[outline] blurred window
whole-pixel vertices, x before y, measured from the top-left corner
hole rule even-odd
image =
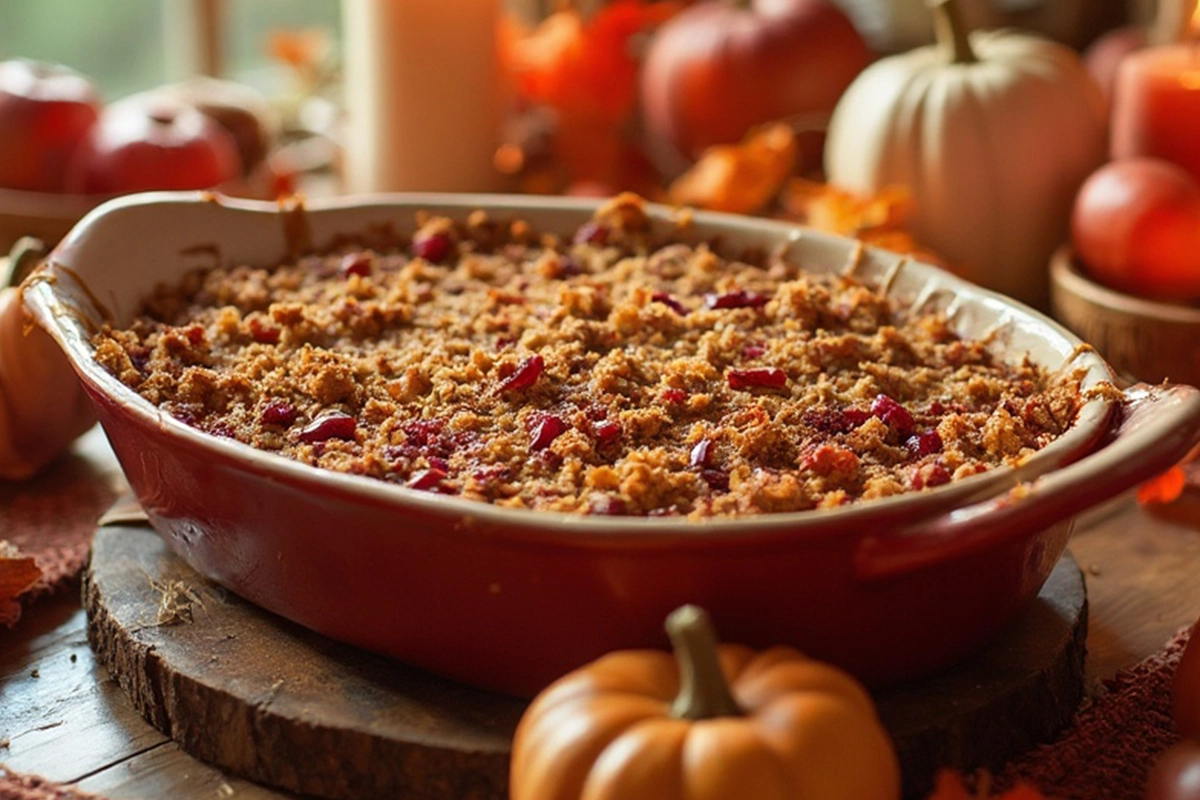
[[[286,78],[283,69],[271,60],[267,46],[270,32],[279,29],[322,28],[336,36],[340,26],[340,2],[329,0],[0,0],[0,58],[22,57],[65,64],[93,78],[108,101],[189,75],[200,66],[205,34],[203,23],[205,17],[217,20],[217,44],[223,76],[242,80],[269,92],[281,89]]]

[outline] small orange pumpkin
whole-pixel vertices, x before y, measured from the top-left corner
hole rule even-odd
[[[683,800],[739,798],[762,800],[896,800],[900,795],[899,768],[891,740],[878,721],[870,696],[856,680],[834,667],[810,659],[790,647],[775,647],[758,652],[741,645],[719,645],[706,613],[694,606],[685,606],[668,617],[667,627],[676,655],[650,649],[614,652],[561,678],[536,698],[519,723],[514,741],[510,777],[510,800]]]

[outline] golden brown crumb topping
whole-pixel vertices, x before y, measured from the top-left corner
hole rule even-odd
[[[619,197],[565,241],[476,211],[464,223],[422,214],[411,238],[377,229],[333,249],[268,268],[238,266],[191,273],[180,286],[159,288],[128,330],[105,329],[96,338],[97,360],[129,387],[189,425],[315,466],[510,507],[602,514],[720,516],[811,509],[924,489],[1026,458],[1072,425],[1081,402],[1076,379],[1052,375],[1030,363],[1002,364],[982,343],[960,340],[939,314],[901,314],[883,294],[849,277],[817,276],[783,257],[725,258],[707,243],[654,243],[640,203]]]

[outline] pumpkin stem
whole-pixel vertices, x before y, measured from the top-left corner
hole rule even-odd
[[[670,715],[675,718],[697,720],[721,716],[737,716],[743,713],[733,696],[720,664],[717,637],[709,616],[703,609],[693,605],[684,605],[670,614],[665,624],[680,670],[680,689],[671,707]]]
[[[978,59],[969,41],[969,32],[963,20],[957,0],[925,0],[933,15],[935,37],[938,45],[947,56],[949,63],[958,64],[976,63]]]

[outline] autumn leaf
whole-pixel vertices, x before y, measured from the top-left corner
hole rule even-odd
[[[780,123],[751,131],[741,143],[730,145],[719,145],[708,148],[694,165],[671,184],[668,194],[673,203],[736,213],[753,213],[766,207],[776,196],[794,168],[798,151],[795,134],[788,125]]]
[[[21,611],[18,598],[41,578],[42,573],[32,557],[21,556],[15,547],[6,541],[0,540],[0,625],[10,627],[18,621]]]
[[[269,57],[294,69],[303,71],[316,69],[324,62],[331,50],[330,34],[321,28],[304,28],[300,29],[278,29],[268,32],[267,50]]]
[[[1173,502],[1181,496],[1186,484],[1186,476],[1182,466],[1176,465],[1138,487],[1136,496],[1139,505],[1168,504]]]

